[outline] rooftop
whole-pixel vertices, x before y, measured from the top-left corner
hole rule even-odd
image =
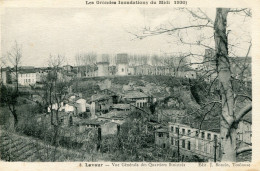
[[[94,94],[93,96],[92,94],[91,101],[100,101],[110,99],[110,96],[103,94]]]
[[[112,111],[106,114],[103,114],[98,117],[103,118],[110,118],[108,119],[117,118],[122,118],[122,119],[126,117],[128,114],[128,112],[124,111]]]
[[[112,108],[117,109],[130,109],[130,104],[114,104]]]
[[[129,99],[130,98],[145,98],[150,97],[148,95],[142,92],[138,91],[129,91],[125,93],[124,96],[124,97]]]
[[[104,121],[99,121],[96,119],[90,119],[92,120],[87,119],[83,119],[79,121],[78,124],[81,125],[100,125],[104,123],[106,122]]]

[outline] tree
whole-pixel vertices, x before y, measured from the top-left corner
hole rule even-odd
[[[43,82],[44,82],[44,89],[46,93],[47,104],[48,104],[50,111],[50,121],[54,131],[52,140],[52,144],[55,146],[55,150],[53,158],[53,161],[55,161],[55,155],[56,149],[58,145],[58,137],[59,129],[61,125],[60,118],[60,110],[70,87],[70,82],[63,73],[60,67],[64,61],[64,57],[60,55],[54,56],[50,55],[49,62],[49,66],[51,67],[51,71],[48,74]]]
[[[250,103],[247,105],[236,114],[234,111],[234,92],[231,80],[231,73],[230,68],[231,68],[229,60],[228,49],[228,40],[226,28],[227,26],[227,16],[231,9],[225,8],[218,8],[216,13],[216,17],[214,26],[215,34],[214,34],[216,54],[217,68],[221,94],[222,110],[221,124],[220,128],[222,129],[220,133],[222,138],[221,144],[223,148],[224,153],[222,157],[222,161],[236,161],[236,150],[237,152],[236,143],[237,134],[236,132],[237,126],[243,116],[249,112],[252,108],[252,104]]]
[[[19,93],[19,80],[18,82],[19,67],[21,63],[22,54],[21,49],[21,48],[16,41],[15,43],[11,50],[7,52],[6,56],[4,56],[3,63],[5,65],[11,65],[12,68],[11,68],[9,72],[10,72],[14,75],[11,75],[14,77],[15,87],[7,87],[3,85],[1,87],[1,101],[5,103],[8,107],[10,111],[14,117],[14,126],[16,129],[18,122],[18,117],[16,107],[18,101]]]
[[[175,26],[174,24],[170,24],[170,28],[162,27],[158,27],[153,30],[149,27],[144,28],[143,33],[134,35],[138,38],[141,39],[148,37],[162,34],[177,35],[178,43],[184,45],[202,47],[213,50],[213,58],[206,61],[198,61],[189,63],[186,65],[202,65],[208,62],[214,62],[214,67],[209,70],[206,70],[199,79],[209,77],[216,73],[216,77],[209,83],[209,91],[214,84],[218,84],[217,92],[218,96],[210,96],[201,102],[202,97],[199,97],[198,93],[192,91],[192,95],[196,94],[196,99],[199,99],[200,107],[195,113],[207,108],[204,106],[213,105],[217,103],[221,103],[221,113],[219,114],[220,122],[220,129],[222,153],[222,161],[236,161],[236,155],[241,152],[251,150],[250,146],[249,148],[238,149],[236,142],[237,134],[236,130],[239,123],[242,119],[252,108],[250,92],[246,91],[248,80],[243,79],[244,70],[248,70],[248,65],[242,65],[243,67],[241,70],[239,80],[235,77],[234,67],[235,69],[239,66],[233,66],[232,57],[234,53],[232,50],[237,40],[230,43],[232,39],[229,37],[230,30],[227,30],[228,16],[229,13],[241,13],[246,17],[251,17],[251,9],[240,9],[218,8],[216,10],[215,20],[211,19],[203,10],[199,9],[191,10],[187,8],[182,10],[189,14],[190,14],[193,21],[187,25],[181,26]],[[199,34],[198,38],[194,42],[186,38],[189,33],[191,34],[195,32]],[[185,55],[193,58],[204,55],[196,54],[191,52],[187,54],[187,51]],[[215,47],[212,47],[208,40],[212,38],[214,38]],[[245,58],[248,58],[251,47],[251,42],[249,42],[249,47]],[[208,36],[204,35],[204,32],[211,32],[215,34],[213,36],[209,35]],[[196,85],[191,85],[191,90],[196,91]],[[236,87],[243,89],[242,94],[238,90]],[[207,111],[203,117],[204,119],[208,113],[212,113]],[[241,96],[243,99],[238,100]],[[242,107],[238,107],[239,103]],[[243,103],[238,102],[243,100]]]
[[[17,103],[17,99],[19,95],[14,88],[3,85],[1,85],[0,97],[1,101],[2,104],[6,104],[8,107],[8,108],[12,114],[14,118],[14,124],[15,130],[18,123],[18,117],[16,107]]]

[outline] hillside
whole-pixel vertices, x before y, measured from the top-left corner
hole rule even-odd
[[[53,161],[59,162],[66,161],[98,161],[103,160],[105,156],[104,157],[100,155],[96,156],[92,156],[85,153],[81,153],[63,148],[58,147],[55,151],[55,146],[51,146],[40,141],[32,138],[31,137],[21,136],[16,134],[3,131],[2,131],[0,135],[0,156],[1,160],[8,161],[20,161],[33,162],[37,162],[46,161],[44,162]],[[54,157],[54,152],[55,154],[55,160]]]

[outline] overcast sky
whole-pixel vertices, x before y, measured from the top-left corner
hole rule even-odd
[[[205,48],[185,46],[176,43],[176,36],[163,35],[146,38],[138,41],[134,36],[128,33],[128,31],[133,32],[141,31],[144,27],[152,28],[172,24],[175,26],[181,26],[189,24],[192,19],[188,14],[182,13],[178,10],[171,8],[142,9],[138,8],[95,8],[91,9],[69,8],[10,8],[5,10],[2,20],[1,42],[2,56],[11,48],[15,41],[22,45],[22,50],[23,54],[22,65],[33,66],[47,66],[47,61],[50,54],[56,55],[58,54],[65,55],[69,64],[75,65],[75,53],[95,52],[99,54],[106,53],[113,54],[125,52],[125,53],[146,54],[183,53],[191,50],[202,54]],[[240,41],[242,33],[250,33],[250,27],[245,27],[240,23],[248,24],[243,17],[237,17],[229,20],[229,24],[232,31],[230,35],[233,40]],[[239,42],[234,48],[237,55],[242,56],[246,54],[247,44]],[[192,32],[187,32],[184,37],[189,37],[192,41],[199,36]],[[207,13],[214,21],[215,9],[207,9]],[[209,30],[203,33],[206,36],[213,36],[213,30]],[[249,40],[251,36],[243,36],[243,42]],[[208,43],[213,46],[214,41],[210,40]]]

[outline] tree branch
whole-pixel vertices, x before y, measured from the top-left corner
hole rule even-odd
[[[236,154],[238,155],[244,152],[251,151],[252,151],[252,147],[250,146],[246,147],[244,147],[237,149]]]
[[[239,122],[248,112],[252,110],[252,103],[249,104],[240,110],[235,119],[235,122]]]

